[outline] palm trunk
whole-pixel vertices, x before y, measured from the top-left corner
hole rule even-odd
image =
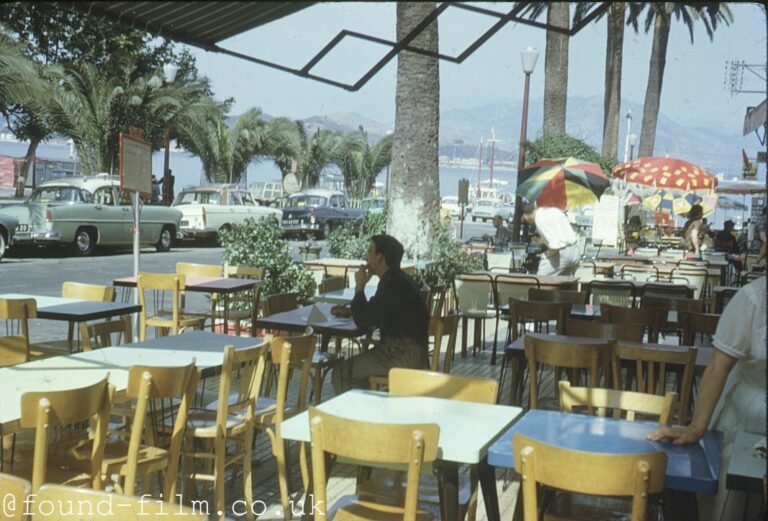
[[[16,187],[15,197],[19,198],[23,198],[26,184],[31,184],[34,188],[34,182],[33,178],[34,172],[34,168],[36,157],[36,150],[42,139],[31,137],[30,142],[20,174],[15,183]]]
[[[430,240],[433,236],[439,213],[438,142],[439,126],[439,59],[403,51],[398,56],[395,127],[392,155],[390,201],[388,220],[388,232],[402,242],[409,255],[424,258],[429,252]],[[397,7],[397,35],[398,41],[405,36],[435,8],[436,2],[398,2]],[[436,19],[410,44],[436,53],[438,49],[438,27]]]
[[[602,155],[615,160],[617,156],[618,139],[620,122],[622,62],[623,51],[624,21],[626,6],[624,2],[618,2],[611,5],[607,22],[607,30],[605,74],[604,117],[603,132]]]
[[[665,7],[661,7],[656,13],[648,81],[645,99],[638,157],[648,157],[653,155],[660,102],[668,41],[670,32],[670,14]]]
[[[543,130],[545,134],[560,134],[566,132],[566,116],[568,73],[568,59],[569,39],[568,35],[553,31],[547,29],[546,44],[544,102],[544,115]],[[547,24],[569,29],[569,2],[549,2],[547,17]]]

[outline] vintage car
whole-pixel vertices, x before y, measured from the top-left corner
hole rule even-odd
[[[128,246],[132,244],[133,214],[129,194],[120,192],[118,177],[103,174],[91,176],[61,179],[40,184],[26,202],[0,206],[0,212],[17,217],[19,222],[14,239],[15,244],[42,245],[70,245],[75,255],[86,256],[92,254],[97,246]],[[182,214],[179,210],[160,206],[144,205],[141,214],[141,244],[145,246],[154,245],[158,251],[168,251],[177,235]]]
[[[512,220],[514,213],[513,207],[507,205],[500,201],[488,199],[481,199],[474,202],[471,214],[473,223],[480,218],[483,222],[492,220],[495,215],[499,215],[506,221]]]
[[[13,216],[0,213],[0,260],[2,259],[6,251],[11,245],[13,242],[14,233],[18,224],[18,219]]]
[[[386,203],[386,199],[383,197],[368,197],[361,200],[360,204],[360,208],[366,211],[370,211],[372,213],[383,213]]]
[[[326,238],[334,229],[350,222],[361,222],[365,214],[365,210],[350,207],[343,192],[324,189],[311,189],[292,194],[288,197],[282,210],[283,214],[282,225],[285,235],[312,236],[318,239]]]
[[[200,187],[183,190],[177,197],[172,206],[182,212],[181,231],[185,238],[215,240],[219,232],[230,229],[233,224],[242,224],[248,217],[257,219],[270,216],[274,216],[279,222],[282,218],[282,212],[278,209],[263,206],[256,202],[248,190],[237,185],[225,184],[218,184],[205,187]]]
[[[448,211],[451,217],[459,218],[461,213],[461,207],[459,204],[459,198],[456,196],[444,196],[441,200],[441,207]],[[464,206],[464,214],[465,216],[470,213],[472,209],[472,204]]]

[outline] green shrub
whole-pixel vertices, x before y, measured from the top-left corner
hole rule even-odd
[[[416,280],[422,287],[443,284],[451,285],[457,273],[474,271],[483,269],[483,257],[473,257],[462,247],[462,243],[453,237],[453,224],[438,224],[435,228],[436,232],[431,242],[429,250],[429,259],[435,262],[426,270],[420,270],[416,272]]]
[[[282,237],[282,230],[275,216],[256,220],[249,218],[242,225],[234,224],[227,232],[220,232],[220,240],[224,250],[224,261],[231,265],[264,267],[265,271],[262,293],[264,295],[287,292],[297,293],[299,300],[305,300],[314,295],[316,285],[312,276],[304,267],[293,262],[289,253],[289,245]]]
[[[385,209],[381,212],[375,212],[367,211],[363,219],[362,228],[358,230],[360,226],[359,222],[351,222],[331,232],[327,240],[327,246],[331,257],[339,258],[358,259],[365,259],[370,242],[370,238],[374,235],[386,233],[386,213],[387,209],[385,204]]]
[[[528,141],[525,143],[526,163],[530,164],[543,158],[558,159],[556,158],[573,157],[585,161],[599,164],[606,175],[610,176],[611,170],[615,166],[616,161],[601,155],[590,146],[584,142],[567,134],[545,134],[534,141]]]

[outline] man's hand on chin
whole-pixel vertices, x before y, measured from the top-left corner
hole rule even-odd
[[[365,266],[355,272],[355,291],[357,292],[364,291],[364,287],[370,279],[372,275],[369,270],[368,266]]]

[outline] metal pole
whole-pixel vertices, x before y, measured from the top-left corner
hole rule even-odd
[[[530,73],[525,73],[525,81],[523,105],[522,118],[517,169],[517,175],[516,186],[520,185],[520,174],[524,168],[525,162],[525,148],[524,144],[526,140],[527,130],[527,123],[529,99]],[[520,240],[520,229],[522,213],[522,196],[516,195],[512,235],[515,242]]]
[[[171,205],[170,185],[171,187],[170,180],[169,155],[170,137],[170,128],[167,128],[165,135],[165,144],[163,178],[163,203],[167,206]]]
[[[132,192],[132,201],[134,213],[133,234],[133,272],[134,278],[138,276],[140,269],[140,197],[138,192]],[[134,339],[138,340],[139,336],[139,323],[138,319],[134,321]],[[138,286],[134,294],[134,304],[138,306],[139,302]]]
[[[632,116],[631,110],[628,111],[626,116],[627,120],[627,130],[625,140],[625,144],[624,157],[623,161],[626,162],[628,161],[629,143],[629,136],[631,132],[631,128]]]

